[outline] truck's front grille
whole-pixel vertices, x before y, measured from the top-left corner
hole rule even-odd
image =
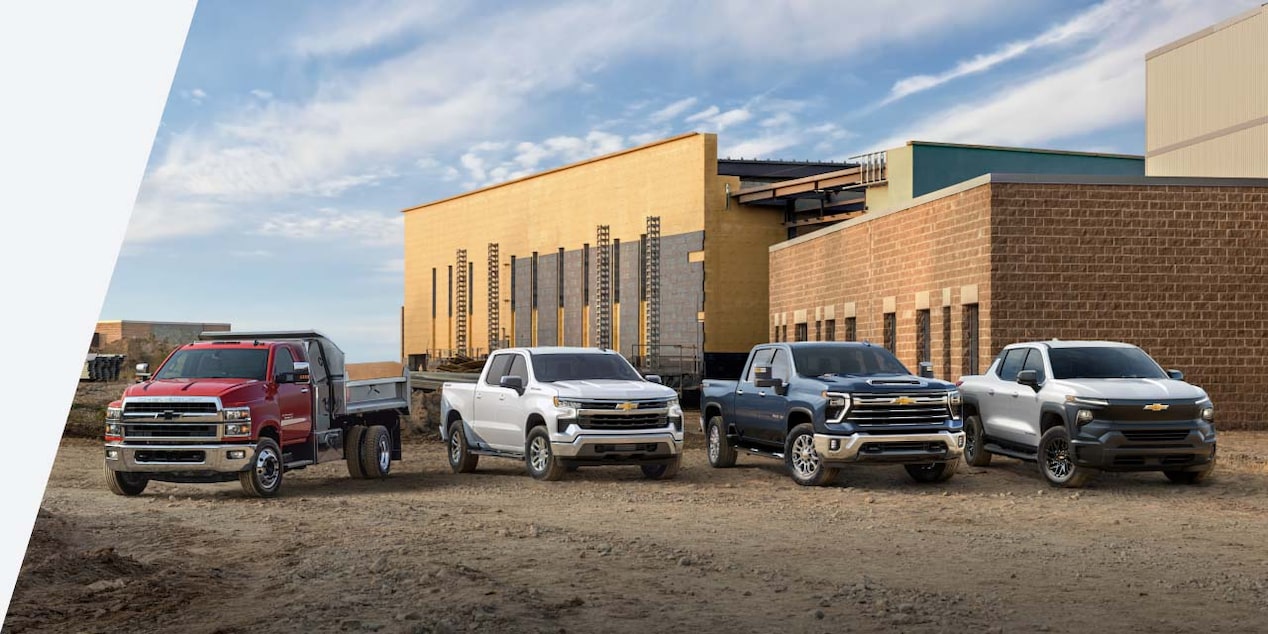
[[[664,400],[646,401],[594,401],[584,400],[579,402],[581,409],[594,410],[604,410],[627,411],[638,409],[666,409],[668,406],[668,401]]]
[[[192,439],[215,439],[218,435],[218,426],[214,424],[143,423],[129,421],[124,424],[124,439],[179,439],[183,440]]]
[[[626,414],[589,414],[580,416],[577,420],[577,425],[583,429],[604,430],[617,429],[621,430],[644,429],[652,429],[665,427],[669,424],[664,412],[650,413]]]
[[[1173,421],[1191,421],[1198,418],[1200,414],[1200,409],[1195,402],[1150,402],[1146,401],[1134,402],[1120,402],[1112,402],[1111,405],[1096,412],[1096,418],[1114,421],[1164,422]]]
[[[1150,443],[1167,442],[1180,442],[1187,439],[1190,432],[1187,430],[1129,430],[1121,432],[1127,440],[1134,442]]]
[[[931,393],[854,394],[846,420],[857,425],[918,424],[942,424],[951,417],[946,392]]]
[[[170,412],[175,415],[204,414],[217,414],[217,406],[215,402],[176,402],[143,401],[139,402],[127,402],[122,413],[126,416],[162,416]]]
[[[205,451],[199,450],[147,450],[145,451],[136,451],[134,460],[138,463],[164,463],[199,464],[205,462]]]

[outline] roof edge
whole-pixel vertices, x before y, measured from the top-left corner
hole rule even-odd
[[[417,210],[503,187],[586,165],[657,146],[674,142],[697,136],[706,136],[710,133],[690,132],[660,140],[572,163],[504,182],[498,183],[400,210],[404,213]]]
[[[1080,156],[1122,159],[1143,160],[1147,157],[1140,155],[1053,149],[968,144],[912,140],[907,142],[908,146],[922,145],[927,146],[962,148],[1001,151],[1022,152],[1026,153]]]
[[[1161,46],[1146,53],[1145,57],[1146,61],[1176,49],[1230,27],[1245,20],[1252,18],[1261,13],[1268,13],[1268,2],[1258,7],[1253,8],[1215,24]]]

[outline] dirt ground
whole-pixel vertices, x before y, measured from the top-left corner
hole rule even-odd
[[[918,632],[1261,632],[1268,628],[1268,433],[1226,432],[1215,481],[1198,487],[1171,486],[1160,474],[1105,475],[1081,492],[1048,488],[1032,465],[998,457],[990,469],[968,468],[944,485],[916,485],[897,467],[848,468],[833,488],[798,488],[774,461],[744,456],[733,470],[710,469],[698,433],[689,435],[684,468],[674,482],[644,481],[635,467],[583,469],[556,483],[534,482],[515,461],[484,458],[476,475],[451,475],[438,441],[412,440],[387,481],[351,481],[341,462],[287,474],[283,497],[266,501],[244,498],[236,485],[153,485],[139,498],[115,497],[102,484],[100,443],[71,437],[63,442],[4,628],[8,632],[223,632],[362,631],[401,632],[640,632],[653,631],[806,632],[895,631]]]

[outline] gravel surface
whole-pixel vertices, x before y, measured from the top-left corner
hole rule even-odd
[[[174,485],[154,483],[137,499],[112,496],[102,483],[100,442],[69,437],[62,444],[4,628],[4,632],[222,632],[363,631],[399,632],[894,631],[917,632],[1261,632],[1268,622],[1268,432],[1224,432],[1220,463],[1212,483],[1191,487],[1169,484],[1161,474],[1104,475],[1085,490],[1048,488],[1032,464],[997,457],[990,469],[966,467],[946,484],[916,485],[897,466],[845,468],[835,487],[798,488],[775,461],[744,456],[733,470],[710,469],[699,434],[689,434],[684,468],[673,482],[644,481],[637,467],[584,468],[555,483],[533,481],[513,460],[482,458],[476,475],[452,475],[437,441],[411,440],[387,481],[352,481],[341,462],[288,473],[282,498],[266,501],[244,498],[237,485]]]

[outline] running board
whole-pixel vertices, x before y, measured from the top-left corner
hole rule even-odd
[[[737,449],[753,454],[776,459],[780,460],[784,459],[784,453],[769,451],[757,448],[740,446]]]
[[[496,457],[518,459],[523,459],[525,455],[516,453],[491,449],[484,449],[470,448],[469,450],[472,454],[476,455]]]
[[[998,454],[1022,460],[1033,461],[1037,460],[1037,453],[1029,453],[1018,450],[1007,448],[994,443],[986,443],[983,448],[989,452],[994,454]]]
[[[314,464],[314,461],[310,460],[298,460],[284,463],[284,468],[288,470],[302,468]]]

